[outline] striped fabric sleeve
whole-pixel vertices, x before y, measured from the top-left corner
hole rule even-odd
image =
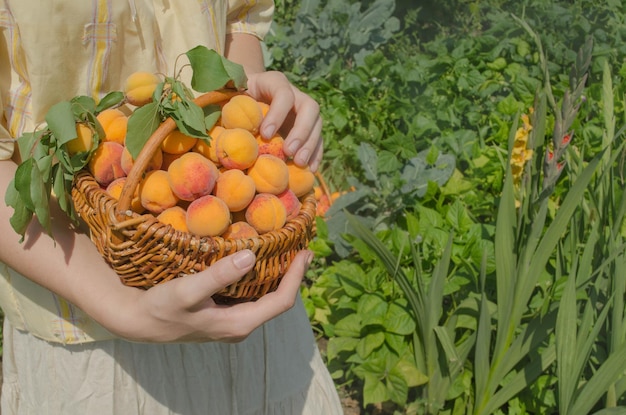
[[[274,4],[273,0],[229,0],[229,7],[227,21],[226,33],[246,33],[254,35],[261,39],[268,33],[271,25],[274,11]]]

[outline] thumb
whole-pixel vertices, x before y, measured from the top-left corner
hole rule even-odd
[[[179,301],[182,306],[189,309],[194,308],[225,288],[241,279],[245,274],[251,270],[255,263],[256,259],[254,253],[250,250],[246,249],[224,257],[197,274],[189,274],[182,278],[175,279],[177,286],[175,290]]]

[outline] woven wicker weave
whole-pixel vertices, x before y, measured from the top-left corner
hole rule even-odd
[[[147,288],[184,275],[201,271],[223,257],[247,248],[255,252],[257,259],[255,267],[239,281],[216,295],[216,299],[222,302],[233,302],[254,300],[275,289],[297,252],[307,247],[315,232],[315,214],[316,204],[313,191],[303,198],[300,213],[280,230],[245,239],[226,239],[219,237],[199,237],[189,233],[179,231],[158,221],[153,214],[138,214],[130,210],[131,199],[145,171],[148,162],[167,134],[176,128],[174,121],[169,119],[160,125],[141,151],[128,175],[125,186],[118,201],[107,194],[88,171],[81,171],[76,175],[72,191],[72,197],[77,213],[90,229],[92,240],[103,257],[117,273],[125,285]],[[228,100],[235,93],[216,91],[198,97],[195,102],[202,107]]]

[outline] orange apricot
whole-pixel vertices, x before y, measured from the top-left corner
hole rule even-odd
[[[308,166],[300,166],[296,164],[291,160],[286,163],[288,170],[288,176],[289,188],[299,197],[301,197],[313,190],[315,183],[315,176]]]
[[[278,195],[277,196],[281,202],[285,207],[287,216],[286,219],[288,221],[294,218],[299,214],[302,204],[299,199],[291,189],[288,189]]]
[[[122,145],[115,142],[101,142],[92,155],[88,163],[88,169],[98,183],[103,186],[106,186],[116,179],[126,175],[123,170],[121,164],[121,159],[124,148]]]
[[[139,195],[142,206],[151,213],[158,215],[166,209],[175,206],[179,200],[172,190],[169,184],[169,176],[167,172],[163,170],[154,170],[147,173],[139,185]]]
[[[152,101],[152,97],[157,86],[161,81],[159,77],[154,73],[142,71],[137,71],[127,77],[123,86],[123,92],[127,100],[131,105],[142,106]]]
[[[257,101],[248,95],[237,95],[232,98],[222,106],[221,120],[222,126],[228,129],[237,128],[242,128],[252,133],[256,134],[263,119],[263,112]]]
[[[129,174],[134,164],[134,161],[130,152],[127,147],[124,147],[121,158],[121,164],[122,168],[127,175]],[[149,162],[147,168],[146,166],[146,171],[156,170],[161,168],[163,163],[163,152],[159,149],[157,149],[152,157]]]
[[[216,144],[216,154],[221,165],[228,169],[235,169],[244,170],[253,165],[258,155],[258,145],[255,136],[247,130],[240,128],[226,129],[217,137]]]
[[[253,180],[242,171],[237,169],[225,170],[220,174],[216,182],[213,194],[223,200],[228,205],[230,212],[237,212],[245,209],[255,196],[256,192],[256,188]]]
[[[255,197],[246,210],[246,220],[259,234],[263,234],[269,232],[277,230],[283,227],[286,222],[287,213],[285,207],[276,195],[268,193],[258,193]]]
[[[161,222],[168,225],[172,226],[173,228],[182,232],[188,232],[186,221],[186,210],[179,206],[174,206],[166,209],[157,215],[157,219]]]
[[[199,236],[219,236],[225,232],[231,222],[230,212],[225,202],[213,195],[207,195],[199,198],[190,203],[187,209],[187,217],[186,222],[189,232]]]
[[[171,189],[178,198],[182,200],[191,201],[203,196],[210,194],[212,192],[219,174],[217,167],[211,161],[200,154],[193,152],[188,152],[172,162],[169,166],[167,171]]]
[[[122,191],[127,179],[126,177],[121,177],[111,182],[106,188],[106,192],[112,197],[118,201]],[[137,213],[142,213],[146,210],[141,204],[138,193],[138,186],[135,190],[133,199],[131,201],[131,210]]]
[[[271,138],[266,140],[261,136],[257,134],[257,141],[259,148],[259,155],[264,154],[270,154],[275,156],[283,160],[287,160],[287,157],[284,152],[284,141],[283,137],[277,134]]]
[[[185,134],[178,130],[174,130],[169,134],[165,138],[161,144],[161,148],[164,152],[172,154],[180,154],[185,153],[192,149],[198,140],[196,137],[192,137]]]
[[[239,221],[231,224],[221,236],[227,239],[242,239],[256,237],[260,235],[258,233],[251,225],[244,221]]]
[[[124,112],[116,108],[108,108],[99,113],[96,117],[102,128],[105,134],[102,140],[105,141],[113,141],[123,145],[124,143],[127,132],[128,118]]]
[[[289,173],[286,162],[275,156],[267,154],[259,155],[254,164],[248,169],[247,174],[252,178],[259,193],[271,193],[276,195],[281,193],[289,187]]]
[[[198,139],[192,150],[201,154],[216,164],[219,164],[219,160],[216,153],[216,145],[215,145],[217,138],[221,132],[225,129],[217,124],[208,133],[210,137],[208,140]]]

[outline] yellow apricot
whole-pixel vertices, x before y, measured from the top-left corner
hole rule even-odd
[[[88,169],[96,181],[102,186],[106,186],[116,179],[126,175],[123,170],[121,164],[121,159],[124,148],[123,146],[115,142],[101,142],[92,155],[88,164]]]
[[[264,102],[260,101],[258,101],[258,105],[259,105],[262,111],[263,118],[265,118],[265,117],[269,111],[270,107],[270,105]]]
[[[263,112],[257,101],[253,98],[247,95],[236,95],[222,106],[221,120],[222,126],[228,129],[237,128],[241,128],[256,134],[263,119]]]
[[[315,183],[315,176],[308,166],[299,166],[289,159],[286,164],[288,169],[289,183],[289,188],[299,197],[301,197],[313,190]]]
[[[289,185],[289,172],[286,163],[278,157],[268,154],[264,154],[259,156],[254,164],[248,169],[247,174],[252,178],[259,193],[270,193],[276,195],[281,193],[287,189]]]
[[[169,225],[173,227],[173,228],[182,232],[188,232],[186,221],[186,210],[179,206],[174,206],[164,210],[164,211],[157,215],[157,219],[161,222]]]
[[[112,197],[118,201],[122,191],[127,179],[126,177],[121,177],[111,182],[106,188],[106,192]],[[133,199],[131,201],[131,210],[137,213],[143,213],[145,210],[141,204],[138,193],[138,186],[135,190]]]
[[[189,152],[182,155],[171,163],[168,168],[168,173],[169,183],[172,190],[177,197],[182,200],[191,201],[203,196],[210,194],[212,192],[219,174],[217,167],[211,161],[200,154],[193,152]]]
[[[220,199],[212,195],[207,195],[199,198],[190,203],[187,209],[187,217],[186,222],[189,232],[199,236],[219,236],[225,232],[231,222],[230,212],[227,205]]]
[[[93,131],[90,126],[85,123],[76,123],[76,131],[77,137],[73,139],[66,143],[68,154],[73,155],[83,152],[86,152],[91,150],[93,146]]]
[[[258,193],[255,197],[246,210],[246,222],[250,224],[260,235],[268,232],[275,231],[283,227],[286,222],[287,213],[285,207],[276,195],[267,193]]]
[[[154,214],[158,214],[162,212],[166,209],[175,206],[179,200],[172,190],[169,184],[169,176],[167,172],[163,170],[154,170],[147,173],[139,185],[139,195],[142,206],[147,210]]]
[[[101,139],[104,141],[114,141],[120,144],[124,144],[127,131],[128,117],[120,110],[116,108],[108,108],[99,113],[96,117],[106,135]]]
[[[240,128],[235,128],[231,129],[226,129],[217,137],[216,144],[216,151],[217,157],[221,165],[228,169],[235,169],[244,170],[253,165],[258,155],[258,145],[255,136],[247,130]]]
[[[223,171],[219,176],[216,182],[213,194],[223,200],[228,205],[230,212],[237,212],[243,210],[252,200],[256,193],[256,188],[253,180],[242,171],[237,169]]]
[[[180,154],[185,153],[192,149],[198,140],[197,138],[189,136],[183,133],[178,130],[174,130],[174,131],[167,135],[161,144],[161,148],[164,152],[172,154]]]
[[[256,237],[260,235],[258,233],[251,225],[244,221],[239,221],[231,224],[221,236],[227,239],[242,239]]]
[[[157,85],[161,82],[160,78],[155,74],[150,72],[139,71],[133,73],[127,77],[123,86],[123,91],[127,100],[131,105],[142,106],[152,101],[152,97]]]
[[[219,135],[225,129],[219,125],[215,125],[208,133],[210,137],[208,140],[198,139],[192,150],[201,154],[216,164],[219,164],[219,160],[216,153],[216,140]]]
[[[127,175],[129,174],[134,164],[134,161],[130,152],[127,147],[124,147],[121,158],[121,164],[122,168]],[[150,160],[147,167],[146,166],[146,171],[156,170],[161,168],[163,163],[163,152],[159,149],[157,149]]]

